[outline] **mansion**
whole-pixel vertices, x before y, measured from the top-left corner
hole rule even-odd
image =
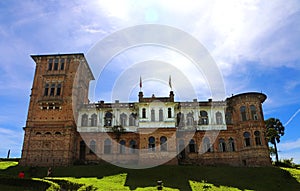
[[[136,102],[121,102],[117,100],[109,103],[102,101],[95,103],[90,103],[88,99],[89,83],[94,77],[85,58],[82,53],[70,54],[34,55],[32,57],[36,64],[36,68],[30,98],[28,114],[26,122],[24,140],[20,164],[27,166],[64,166],[79,163],[100,163],[106,161],[119,166],[148,167],[163,164],[229,165],[234,166],[266,166],[271,165],[267,141],[265,137],[265,127],[262,104],[266,99],[266,95],[262,93],[250,92],[231,96],[222,101],[217,101],[210,99],[204,101],[195,99],[190,101],[175,101],[173,90],[166,97],[144,96],[142,90],[138,93]]]

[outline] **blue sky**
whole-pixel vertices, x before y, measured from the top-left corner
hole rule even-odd
[[[128,27],[143,24],[158,24],[171,26],[184,31],[195,37],[206,48],[213,58],[221,71],[224,81],[227,96],[243,92],[256,91],[265,93],[268,97],[263,106],[265,118],[274,117],[279,118],[286,127],[286,132],[279,145],[279,154],[281,158],[294,158],[295,162],[300,163],[300,35],[300,1],[250,1],[175,1],[168,0],[162,1],[135,1],[131,0],[117,1],[113,0],[107,1],[54,1],[12,1],[0,1],[0,53],[1,57],[0,70],[0,157],[5,157],[9,148],[13,157],[20,157],[23,138],[23,129],[26,120],[30,91],[34,74],[35,64],[29,55],[36,54],[80,52],[87,54],[97,42],[114,32]],[[122,62],[139,62],[142,55],[148,58],[154,57],[159,60],[178,66],[184,66],[188,62],[181,56],[168,50],[161,51],[156,47],[141,47],[133,51],[128,51],[114,58],[102,73],[97,83],[102,83],[105,77],[110,82],[97,88],[94,102],[101,99],[109,101],[109,94],[116,77],[126,69],[127,65],[114,69]],[[167,83],[161,83],[153,90],[154,83],[145,81],[143,88],[145,94],[150,95],[154,93],[165,95]],[[196,90],[198,99],[206,99],[210,96],[206,91],[197,86]],[[205,83],[198,77],[183,68],[185,75],[195,79],[198,84]],[[133,95],[137,94],[139,74],[137,74],[137,86],[132,89]]]

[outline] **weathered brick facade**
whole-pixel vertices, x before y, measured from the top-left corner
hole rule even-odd
[[[115,164],[150,166],[164,163],[177,164],[219,165],[248,166],[270,166],[270,161],[267,143],[265,139],[265,128],[262,105],[266,98],[265,94],[253,92],[245,93],[230,97],[223,101],[216,101],[212,100],[204,101],[178,102],[174,100],[174,94],[171,90],[169,97],[144,97],[142,92],[139,92],[139,101],[130,103],[122,103],[118,101],[111,103],[100,102],[96,103],[88,103],[88,95],[89,83],[93,76],[83,54],[61,54],[57,55],[37,55],[32,57],[36,63],[36,70],[34,78],[25,132],[22,157],[20,164],[25,165],[51,166],[70,165],[75,162],[92,163],[98,163],[105,160]],[[125,132],[119,134],[111,128],[116,126],[124,128]]]

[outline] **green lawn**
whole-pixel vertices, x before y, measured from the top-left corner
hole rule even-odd
[[[125,169],[108,164],[104,165],[75,166],[67,167],[59,167],[53,168],[53,179],[49,181],[57,181],[57,179],[62,179],[65,181],[80,184],[79,187],[83,185],[87,187],[90,186],[98,190],[122,190],[127,191],[131,190],[140,191],[156,190],[157,180],[162,180],[164,185],[164,190],[174,191],[177,190],[189,191],[204,190],[213,190],[217,191],[226,190],[234,191],[243,190],[257,190],[261,191],[278,190],[284,190],[295,191],[300,190],[300,169],[291,169],[272,167],[247,168],[243,167],[228,167],[224,166],[216,167],[192,166],[161,166],[153,168],[136,170],[134,169]],[[24,170],[26,178],[32,176],[42,178],[46,175],[47,168],[32,168],[17,166],[7,168],[3,168],[0,161],[0,175],[9,176],[17,176],[19,171]],[[0,190],[5,190],[1,185]]]

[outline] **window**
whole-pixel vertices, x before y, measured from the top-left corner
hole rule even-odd
[[[112,126],[112,113],[110,112],[106,112],[105,117],[104,121],[105,119],[105,124],[103,125],[108,126]]]
[[[50,92],[50,96],[54,96],[55,88],[55,84],[51,84]]]
[[[88,115],[87,114],[83,114],[81,120],[81,126],[87,126],[88,124]]]
[[[154,122],[155,120],[155,110],[153,109],[151,109],[151,121]]]
[[[91,117],[91,126],[97,126],[97,115],[95,114],[94,113]]]
[[[44,133],[47,135],[51,135],[51,133],[49,132]]]
[[[247,120],[246,111],[246,107],[245,106],[241,106],[240,108],[240,112],[242,121],[246,121]]]
[[[63,57],[60,61],[60,70],[64,70],[65,59]]]
[[[250,142],[250,133],[248,132],[244,132],[243,137],[244,135],[244,146],[246,146],[247,147],[251,145]]]
[[[200,114],[199,125],[208,125],[209,124],[208,115],[206,111],[202,110],[201,112],[200,110]]]
[[[149,151],[155,151],[155,139],[152,135],[150,138],[149,136],[148,143],[148,147]]]
[[[133,154],[136,153],[137,145],[135,140],[132,140],[129,142],[130,152],[131,153]]]
[[[257,108],[253,105],[251,105],[250,108],[252,120],[258,120],[256,109]]]
[[[255,131],[254,133],[255,137],[255,141],[256,145],[262,145],[261,140],[260,132],[259,131]]]
[[[44,95],[44,96],[48,96],[49,88],[49,84],[45,84]]]
[[[89,147],[90,149],[90,154],[92,154],[96,153],[96,143],[93,139],[90,143]]]
[[[227,111],[225,115],[226,124],[232,124],[232,113],[229,111]]]
[[[187,115],[187,126],[192,126],[194,124],[194,120],[193,115],[190,111]]]
[[[223,121],[221,112],[218,111],[216,114],[216,124],[219,125],[223,124]]]
[[[111,140],[110,139],[106,139],[104,142],[104,154],[110,154],[111,152]]]
[[[183,127],[184,125],[184,116],[180,111],[177,115],[177,126],[179,127]]]
[[[57,57],[54,61],[54,66],[53,70],[58,70],[58,63],[59,61]]]
[[[57,84],[56,95],[59,96],[61,95],[61,84]]]
[[[55,135],[61,135],[61,132],[55,132]]]
[[[122,127],[126,126],[127,120],[127,115],[124,113],[123,112],[120,116],[120,124]]]
[[[168,118],[172,118],[172,112],[171,108],[168,108]]]
[[[226,150],[226,144],[224,139],[222,138],[220,138],[219,141],[219,151],[221,152],[225,152]]]
[[[189,152],[194,153],[196,152],[195,142],[192,138],[189,143]]]
[[[48,70],[52,70],[53,60],[51,57],[48,61]]]
[[[212,151],[209,138],[207,137],[206,136],[203,140],[203,146],[204,152],[211,152]]]
[[[41,132],[36,132],[36,135],[41,135]]]
[[[122,139],[119,143],[120,147],[120,151],[119,149],[120,154],[124,154],[125,152],[125,148],[126,150],[125,146],[126,142],[123,140]]]
[[[228,142],[229,146],[229,151],[235,151],[235,147],[234,140],[233,138],[229,138]]]
[[[161,136],[163,137],[160,137],[160,150],[163,151],[167,151],[167,138],[165,136]]]
[[[159,121],[163,121],[163,110],[161,109],[159,109]]]
[[[136,114],[132,113],[131,113],[129,117],[129,126],[136,126]]]
[[[146,109],[144,107],[142,110],[142,118],[146,118]]]

